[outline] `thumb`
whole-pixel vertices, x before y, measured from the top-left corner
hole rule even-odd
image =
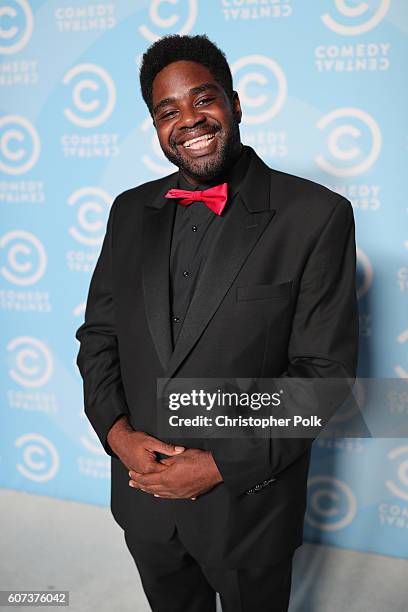
[[[169,455],[176,455],[181,453],[186,449],[182,446],[175,446],[164,442],[153,437],[149,438],[149,449],[158,452]]]
[[[166,457],[168,458],[162,459],[158,463],[165,466],[168,467],[174,464],[175,460],[171,457]]]

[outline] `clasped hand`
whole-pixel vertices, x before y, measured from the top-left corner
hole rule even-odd
[[[211,453],[211,452],[198,449],[181,447],[170,445],[142,432],[133,432],[133,450],[137,444],[137,449],[132,458],[125,462],[129,469],[129,486],[139,489],[156,497],[172,499],[182,498],[193,499],[213,488],[223,480]],[[156,451],[170,456],[158,461],[156,457]]]
[[[222,480],[210,452],[197,449],[187,449],[176,456],[168,457],[157,462],[156,470],[152,472],[142,473],[130,470],[129,475],[131,479],[129,485],[160,498],[188,498],[193,499],[211,489]]]

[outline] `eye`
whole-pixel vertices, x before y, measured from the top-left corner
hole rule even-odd
[[[201,105],[201,103],[205,105],[211,102],[216,98],[212,97],[204,97],[206,98],[201,98],[201,99],[197,101],[197,105]]]
[[[171,110],[166,112],[159,117],[159,120],[168,119],[172,117],[176,112],[175,110]]]

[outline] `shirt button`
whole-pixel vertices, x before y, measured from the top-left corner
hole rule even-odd
[[[183,276],[186,277],[189,275],[189,272],[185,270],[184,272],[183,270]]]
[[[175,315],[172,319],[174,323],[178,323],[180,322],[180,318],[176,316]]]
[[[193,232],[196,232],[198,229],[199,228],[195,225],[193,225],[191,229],[192,229]]]

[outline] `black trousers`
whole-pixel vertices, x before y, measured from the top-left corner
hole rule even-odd
[[[125,541],[138,569],[146,596],[153,612],[216,612],[216,591],[220,596],[223,612],[287,612],[289,603],[291,583],[293,553],[277,565],[260,567],[228,569],[201,564],[188,553],[175,528],[172,538],[164,542],[157,542],[144,540],[135,534],[125,530]]]

